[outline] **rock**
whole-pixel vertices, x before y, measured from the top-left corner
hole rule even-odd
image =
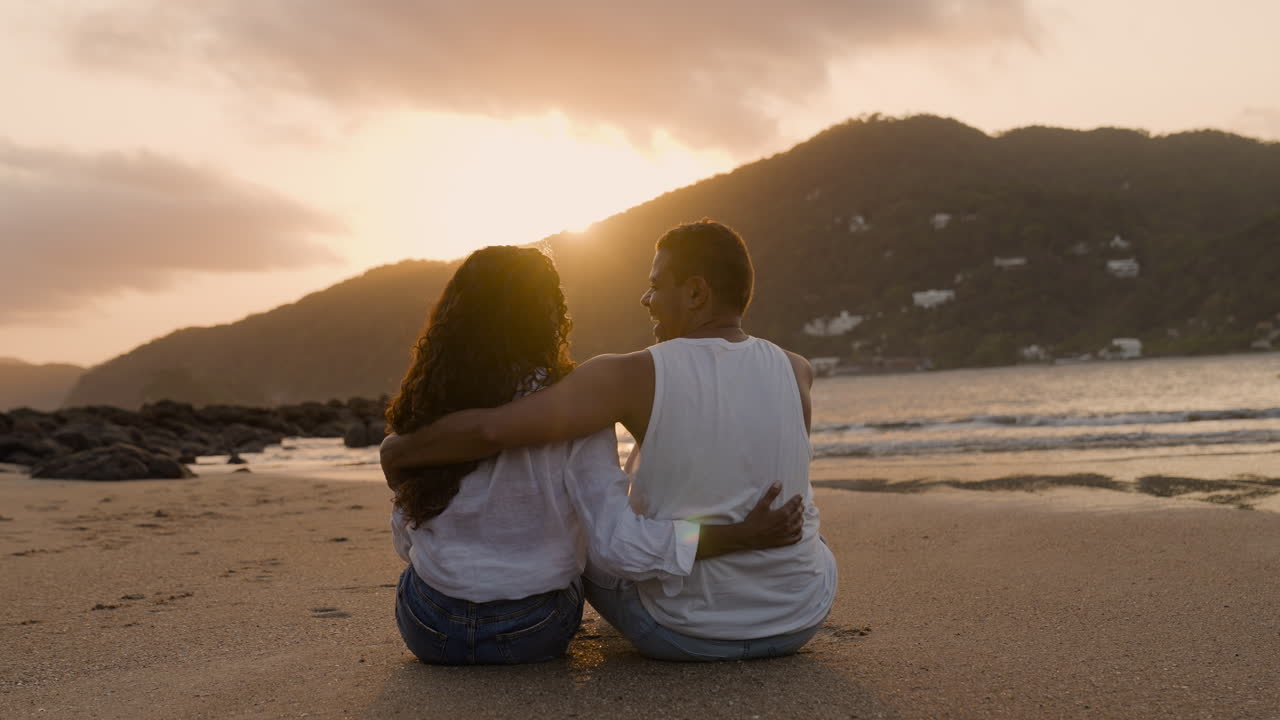
[[[192,405],[185,403],[165,400],[150,404],[144,404],[138,414],[152,424],[158,424],[171,427],[174,423],[182,425],[192,426],[201,424],[199,415]]]
[[[370,421],[354,423],[349,427],[344,435],[344,446],[351,448],[359,448],[380,444],[386,435],[383,423],[380,419]]]
[[[335,420],[313,426],[306,436],[311,437],[336,438],[345,437],[346,425],[340,421]]]
[[[349,448],[358,448],[368,446],[367,433],[367,429],[365,423],[354,423],[348,427],[343,436],[344,445]]]
[[[138,436],[135,428],[128,428],[105,422],[83,422],[75,421],[64,425],[53,432],[52,437],[58,443],[76,452],[98,447],[103,447],[118,443],[137,444]]]
[[[8,416],[7,414],[0,412],[0,435],[7,434],[12,430],[13,421]]]
[[[240,468],[233,471],[232,470],[232,474],[243,473],[250,473],[253,471],[246,467],[244,468]]]
[[[90,449],[54,458],[33,467],[32,478],[69,479],[107,481],[156,478],[174,479],[196,477],[186,466],[171,457],[151,452],[133,445],[118,443],[109,446]]]
[[[37,436],[15,434],[0,435],[0,462],[22,465],[34,465],[44,460],[67,452],[67,448],[49,439]]]
[[[283,440],[284,435],[272,429],[252,426],[241,423],[235,423],[224,428],[222,432],[222,437],[227,448],[239,452],[261,452],[267,445],[278,444]]]
[[[41,436],[44,436],[54,431],[62,422],[54,415],[26,408],[19,408],[10,411],[9,416],[12,421],[11,433]]]
[[[279,411],[283,419],[297,431],[293,434],[309,437],[342,437],[346,425],[342,422],[345,406],[335,408],[324,404],[313,402],[309,402],[298,405],[281,407]]]
[[[227,464],[247,464],[247,461],[242,458],[238,453],[233,451],[228,459]]]

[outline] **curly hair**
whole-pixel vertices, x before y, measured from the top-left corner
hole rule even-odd
[[[558,273],[549,257],[536,249],[494,245],[474,252],[462,263],[444,289],[414,347],[413,358],[398,393],[387,408],[386,416],[389,432],[408,434],[456,410],[503,406],[519,396],[558,381],[575,367],[567,351],[571,326]],[[397,488],[394,501],[415,527],[441,514],[459,491],[462,478],[478,467],[479,460],[450,465],[417,469]]]

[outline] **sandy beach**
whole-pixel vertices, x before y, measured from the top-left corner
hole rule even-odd
[[[1072,486],[1024,492],[979,492],[941,487],[906,494],[841,489],[839,473],[830,467],[815,473],[824,534],[839,560],[840,592],[824,629],[800,656],[776,660],[694,667],[645,661],[591,611],[567,658],[541,666],[439,669],[418,664],[402,646],[392,620],[392,584],[401,568],[388,539],[389,492],[366,471],[324,478],[220,472],[189,480],[110,483],[36,480],[0,473],[0,717],[17,718],[491,717],[978,718],[991,717],[1280,718],[1280,514],[1190,500]]]

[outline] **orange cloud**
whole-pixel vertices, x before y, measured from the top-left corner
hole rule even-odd
[[[776,136],[777,108],[802,104],[828,89],[828,62],[867,50],[907,45],[948,46],[1031,40],[1037,31],[1022,0],[796,0],[786,3],[745,0],[615,2],[497,0],[458,3],[327,0],[135,0],[73,21],[71,51],[87,68],[124,68],[222,79],[242,88],[282,90],[327,100],[345,109],[400,102],[428,109],[505,117],[559,110],[578,121],[616,125],[643,142],[660,128],[689,145],[749,151],[763,147]]]
[[[0,237],[4,248],[0,268],[0,325],[48,321],[51,314],[82,307],[96,298],[127,289],[151,291],[169,288],[176,273],[187,271],[232,272],[304,267],[339,260],[332,250],[314,238],[343,231],[338,220],[273,193],[214,171],[149,152],[93,154],[25,147],[0,139]]]

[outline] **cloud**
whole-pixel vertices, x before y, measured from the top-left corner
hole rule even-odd
[[[617,2],[575,0],[442,2],[319,0],[135,0],[72,20],[70,52],[87,67],[124,69],[225,81],[243,90],[287,91],[353,109],[401,103],[432,110],[505,117],[559,111],[580,122],[615,125],[643,142],[660,128],[692,146],[750,150],[770,141],[777,132],[777,109],[801,105],[829,90],[828,63],[867,51],[906,46],[949,47],[1032,41],[1038,32],[1023,0],[736,0]]]
[[[25,147],[0,138],[0,312],[0,325],[56,320],[51,315],[85,306],[97,298],[126,289],[153,291],[169,288],[178,274],[187,271],[232,272],[304,267],[338,260],[333,252],[313,238],[343,231],[339,221],[287,199],[214,171],[149,152],[95,154]]]

